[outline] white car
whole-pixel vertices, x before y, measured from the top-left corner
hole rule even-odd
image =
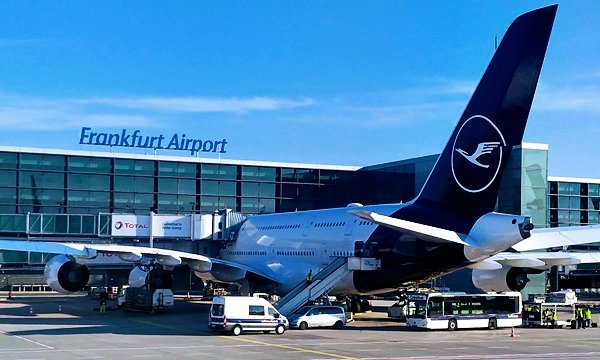
[[[289,318],[290,327],[297,328],[303,330],[311,327],[333,327],[338,329],[343,327],[347,321],[344,309],[340,306],[328,305],[311,305],[309,306],[305,306],[294,312]]]

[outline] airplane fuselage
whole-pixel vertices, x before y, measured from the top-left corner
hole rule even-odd
[[[242,226],[236,240],[220,253],[224,259],[245,264],[261,271],[279,282],[276,291],[284,294],[305,278],[309,270],[316,274],[336,258],[354,256],[357,249],[366,249],[363,254],[379,258],[381,262],[381,270],[373,271],[356,271],[335,287],[334,292],[345,293],[373,293],[387,291],[431,278],[469,264],[463,253],[464,246],[451,243],[433,244],[351,215],[349,211],[357,209],[371,211],[388,216],[394,215],[408,204],[388,204],[368,206],[351,206],[344,208],[251,216]]]

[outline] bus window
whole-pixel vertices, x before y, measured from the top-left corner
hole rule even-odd
[[[427,317],[432,318],[434,318],[439,317],[443,315],[442,308],[442,298],[432,298],[429,300],[427,312]]]

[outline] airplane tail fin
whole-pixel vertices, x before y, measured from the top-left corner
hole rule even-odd
[[[512,148],[521,143],[548,43],[558,5],[553,5],[523,14],[514,20],[502,40],[443,151],[439,157],[422,190],[413,202],[413,210],[420,209],[427,212],[434,208],[438,216],[451,215],[445,219],[432,220],[436,225],[460,231],[467,231],[481,215],[494,210],[500,182]]]

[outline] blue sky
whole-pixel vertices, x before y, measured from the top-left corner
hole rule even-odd
[[[316,163],[362,166],[440,152],[494,51],[494,36],[501,37],[512,20],[523,12],[552,3],[547,1],[258,1],[101,1],[56,1],[50,2],[16,1],[0,2],[0,145],[108,151],[105,147],[78,145],[82,126],[105,132],[136,128],[146,135],[185,133],[189,139],[228,139],[227,152],[221,158]],[[550,144],[549,175],[600,178],[600,164],[595,153],[600,135],[600,26],[600,1],[567,1],[561,2],[524,140]],[[160,151],[163,155],[189,156],[189,152]]]

